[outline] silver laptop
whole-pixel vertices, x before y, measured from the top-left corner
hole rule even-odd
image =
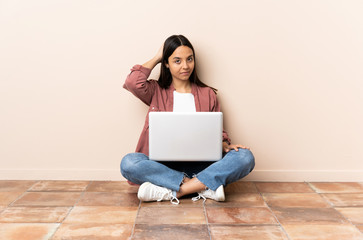
[[[149,159],[157,161],[219,161],[222,157],[222,147],[223,115],[221,112],[195,112],[191,113],[167,112],[149,112]]]

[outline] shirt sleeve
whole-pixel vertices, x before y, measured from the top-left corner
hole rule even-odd
[[[129,91],[143,102],[148,105],[150,105],[155,91],[155,86],[151,81],[147,80],[151,72],[151,69],[144,67],[140,65],[136,65],[131,68],[131,72],[127,77],[123,86],[123,88],[124,88]]]
[[[220,106],[215,92],[211,89],[211,95],[213,96],[212,98],[214,103],[212,107],[212,111],[217,112],[221,112]],[[231,140],[228,135],[228,134],[224,129],[223,127],[223,142],[227,142],[230,146],[231,142]]]

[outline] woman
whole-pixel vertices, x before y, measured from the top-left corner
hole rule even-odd
[[[142,65],[135,65],[132,69],[125,82],[124,87],[150,107],[146,119],[135,153],[128,154],[121,160],[121,173],[128,181],[141,185],[138,191],[138,198],[142,201],[156,201],[169,200],[175,204],[179,203],[178,198],[193,193],[198,193],[198,197],[192,199],[194,200],[210,198],[216,201],[225,201],[224,186],[240,179],[249,174],[255,166],[254,158],[249,148],[239,144],[231,144],[228,134],[223,130],[223,148],[224,154],[223,159],[213,163],[197,162],[158,162],[149,160],[148,137],[148,116],[150,111],[198,112],[221,111],[216,95],[216,89],[210,87],[200,81],[197,75],[195,54],[194,49],[188,39],[181,35],[173,35],[167,39],[156,55],[150,60]],[[147,80],[152,70],[158,63],[162,63],[159,80]]]

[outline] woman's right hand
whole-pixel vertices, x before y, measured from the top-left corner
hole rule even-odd
[[[159,64],[162,60],[163,53],[163,49],[164,45],[162,45],[159,49],[157,53],[154,58],[155,59],[156,59]]]
[[[152,69],[159,63],[162,61],[163,49],[163,44],[159,49],[156,55],[150,60],[142,65],[143,66],[147,68]]]

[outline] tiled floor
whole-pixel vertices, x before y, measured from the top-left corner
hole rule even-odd
[[[312,239],[323,240],[363,240],[363,183],[303,183],[239,182],[226,186],[226,202],[215,202],[211,200],[194,202],[187,198],[181,200],[180,205],[174,205],[167,202],[140,203],[136,195],[138,188],[122,182],[84,181],[0,181],[0,240],[15,240],[52,239],[56,240],[79,239],[91,240],[96,239],[106,240],[111,239],[216,239],[244,239],[263,240],[270,239],[277,240],[281,239],[298,240]]]

